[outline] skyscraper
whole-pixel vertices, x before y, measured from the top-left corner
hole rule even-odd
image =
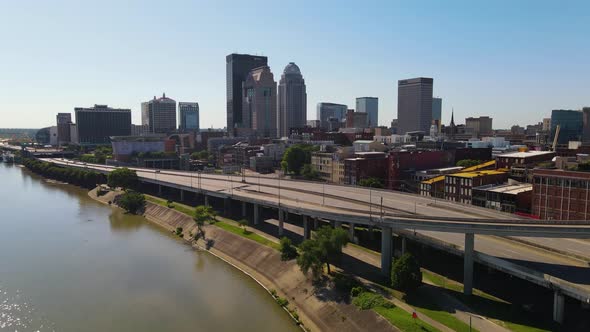
[[[165,92],[162,97],[158,98],[155,97],[151,100],[147,102],[143,102],[141,106],[142,110],[142,125],[148,125],[150,133],[162,133],[166,134],[176,131],[176,101],[166,97]]]
[[[226,83],[227,105],[227,130],[229,134],[233,136],[233,128],[242,127],[243,120],[242,117],[242,85],[251,70],[263,66],[267,66],[267,57],[244,54],[234,54],[236,53],[226,56]]]
[[[307,122],[307,99],[305,82],[298,66],[291,61],[285,68],[280,80],[278,90],[278,123],[277,127],[279,132],[279,137],[288,137],[290,128],[301,128],[305,126]]]
[[[437,123],[441,124],[442,110],[442,98],[433,98],[432,107],[432,120],[434,121],[438,121]]]
[[[72,124],[71,117],[71,113],[58,113],[56,117],[57,127],[57,134],[58,144],[66,144],[71,142],[70,127],[71,122]]]
[[[560,130],[558,138],[558,144],[566,144],[570,141],[578,141],[582,139],[583,125],[583,114],[581,111],[573,110],[553,110],[551,114],[551,141],[553,141],[556,133],[556,129],[559,124]]]
[[[585,107],[582,109],[583,117],[583,128],[582,141],[586,143],[590,141],[590,107]]]
[[[180,121],[179,128],[181,132],[192,131],[199,131],[199,104],[196,102],[179,102],[178,104]]]
[[[83,108],[79,107],[75,108],[75,116],[78,135],[78,140],[81,145],[104,145],[110,143],[110,136],[127,136],[131,134],[131,109],[118,109],[109,107],[106,105],[94,105],[94,107],[88,108]]]
[[[317,111],[317,118],[320,122],[320,127],[327,130],[330,126],[330,119],[336,119],[338,122],[342,122],[345,118],[348,109],[347,105],[331,103],[320,102],[317,105],[316,113]]]
[[[404,134],[411,131],[421,131],[428,134],[432,120],[432,106],[433,84],[433,79],[421,77],[419,78],[407,79],[398,81],[398,129],[400,134]]]
[[[360,97],[356,99],[356,112],[361,113],[367,113],[367,127],[373,128],[378,126],[378,97]]]
[[[251,70],[243,84],[242,105],[242,109],[241,120],[242,118],[241,132],[245,132],[258,137],[277,137],[277,85],[273,75],[268,66],[264,66]]]

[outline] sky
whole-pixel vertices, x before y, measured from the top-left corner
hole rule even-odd
[[[224,127],[226,122],[225,58],[230,52],[266,55],[277,83],[285,66],[292,61],[299,66],[306,81],[308,98],[308,119],[315,119],[317,102],[343,103],[354,109],[356,97],[369,96],[379,97],[379,123],[387,126],[397,115],[397,80],[421,76],[434,78],[434,95],[443,98],[443,123],[448,123],[453,109],[456,123],[464,123],[465,117],[484,115],[492,116],[494,128],[508,128],[514,124],[534,124],[549,116],[552,109],[579,109],[590,104],[590,1],[501,0],[487,1],[370,1],[327,0],[269,1],[128,1],[2,0],[0,9],[0,128],[36,128],[54,125],[56,113],[99,104],[132,109],[133,123],[140,124],[140,103],[164,93],[177,101],[199,101],[201,128]]]

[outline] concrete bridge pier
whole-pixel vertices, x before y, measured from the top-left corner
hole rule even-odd
[[[184,190],[181,189],[180,192],[180,199],[182,203],[184,200]]]
[[[315,218],[314,219],[314,229],[317,230],[319,226],[319,221],[317,217]]]
[[[162,194],[162,185],[160,184],[158,184],[158,196],[160,196],[161,198]]]
[[[401,255],[404,255],[406,252],[406,237],[404,236],[400,236],[401,238]]]
[[[243,201],[241,203],[241,216],[245,218],[247,215],[247,203]]]
[[[253,204],[253,221],[254,225],[258,225],[260,220],[259,219],[259,205],[257,204]]]
[[[354,230],[355,224],[353,223],[349,223],[348,234],[349,232],[349,240],[353,242],[354,242],[354,233],[355,235]]]
[[[224,200],[224,215],[228,216],[229,214],[230,216],[231,208],[231,198],[227,197],[225,197]]]
[[[278,232],[278,236],[281,237],[283,236],[284,230],[284,211],[279,209],[279,217]]]
[[[564,295],[558,290],[555,290],[554,293],[553,315],[553,320],[558,323],[562,324],[564,319],[565,299]]]
[[[382,230],[381,248],[381,271],[384,276],[389,277],[391,273],[392,253],[392,227],[383,226],[381,230]]]
[[[464,258],[464,278],[463,282],[464,286],[464,295],[472,295],[473,282],[474,248],[474,233],[465,233]]]
[[[304,239],[310,239],[311,235],[310,222],[308,217],[306,216],[302,216],[304,231]]]
[[[209,202],[208,195],[205,194],[204,197],[204,204],[205,206],[209,206]]]

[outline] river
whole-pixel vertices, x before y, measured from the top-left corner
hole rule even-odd
[[[261,287],[247,276],[208,253],[195,251],[173,236],[146,221],[143,217],[126,215],[119,210],[102,205],[89,198],[85,190],[70,185],[51,183],[20,167],[0,163],[0,331],[228,331],[295,331],[299,330],[288,316]]]

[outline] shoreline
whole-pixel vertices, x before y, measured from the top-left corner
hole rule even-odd
[[[276,303],[276,299],[271,291],[272,288],[260,279],[262,279],[260,275],[256,276],[245,266],[241,266],[240,262],[226,254],[212,247],[208,249],[203,244],[203,240],[193,241],[188,240],[184,237],[182,237],[183,242],[193,248],[193,249],[206,252],[226,263],[250,278],[265,290]],[[319,327],[298,307],[294,306],[297,313],[300,317],[298,320],[286,306],[280,306],[289,316],[293,322],[303,331],[320,331]],[[170,232],[174,232],[175,228],[169,224],[164,220],[147,215],[145,213],[140,215],[152,223]],[[96,193],[97,187],[88,191],[88,196],[92,199],[100,203],[119,209],[121,208],[114,204],[108,204],[109,200],[99,199],[109,194],[97,198]],[[146,200],[146,207],[150,205],[157,206],[157,205]],[[276,291],[286,295],[282,289],[276,289]],[[194,230],[196,227],[183,230],[186,232]],[[213,225],[206,225],[202,228],[207,229]],[[220,229],[221,232],[230,233]],[[268,280],[266,280],[271,284],[275,284]],[[110,195],[114,198],[115,195]],[[108,192],[111,194],[115,192]],[[318,329],[311,329],[313,327]]]

